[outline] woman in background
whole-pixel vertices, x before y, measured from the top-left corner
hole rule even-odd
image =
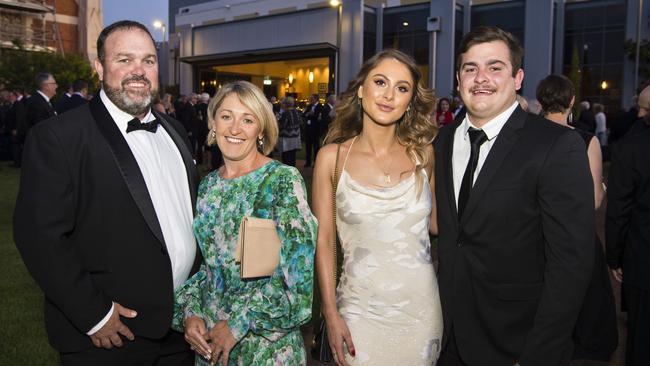
[[[287,165],[292,166],[296,166],[296,153],[302,146],[301,142],[300,129],[302,118],[299,112],[294,107],[295,102],[294,98],[290,96],[283,99],[283,111],[278,121],[279,127],[279,149],[281,153],[282,162]]]
[[[439,128],[443,127],[448,124],[452,123],[454,120],[454,116],[450,109],[451,104],[449,98],[441,98],[438,103],[436,114],[436,123]]]
[[[306,365],[306,355],[300,327],[311,319],[313,279],[313,264],[317,227],[316,221],[307,203],[303,179],[298,171],[265,156],[272,151],[278,136],[277,124],[271,108],[262,92],[250,82],[238,81],[223,86],[207,108],[210,123],[209,144],[217,144],[222,152],[225,164],[221,168],[208,174],[200,184],[194,222],[194,230],[204,261],[202,268],[176,292],[173,328],[185,333],[186,339],[197,353],[197,364],[203,363],[202,358],[224,365]],[[241,220],[247,216],[274,220],[282,244],[279,264],[272,276],[253,280],[241,280],[239,267],[234,258]]]
[[[618,343],[617,322],[615,304],[609,274],[602,245],[596,234],[595,236],[595,259],[592,276],[573,334],[573,339],[575,344],[574,359],[585,359],[608,362]],[[542,108],[542,113],[544,117],[556,123],[572,128],[568,124],[568,119],[575,101],[575,88],[569,79],[561,75],[549,75],[538,84],[536,97]],[[576,129],[585,142],[592,177],[595,196],[595,208],[599,209],[604,197],[604,189],[602,181],[602,157],[599,143],[592,133]]]

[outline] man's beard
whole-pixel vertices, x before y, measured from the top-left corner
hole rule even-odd
[[[121,88],[113,88],[106,83],[103,83],[103,88],[110,100],[121,110],[133,116],[141,115],[147,112],[152,105],[153,95],[157,94],[157,90],[151,88],[151,82],[144,76],[135,76],[121,81]],[[144,82],[149,86],[149,90],[135,91],[129,92],[136,94],[138,98],[136,99],[131,98],[125,88],[126,84],[133,81]]]

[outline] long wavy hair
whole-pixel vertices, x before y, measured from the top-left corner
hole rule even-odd
[[[325,143],[341,143],[360,134],[363,126],[363,110],[358,95],[358,88],[363,85],[371,71],[379,65],[384,59],[394,59],[408,68],[413,80],[413,94],[407,110],[397,123],[396,136],[398,143],[405,146],[407,154],[416,167],[416,175],[421,178],[420,170],[429,163],[429,158],[426,153],[426,149],[432,142],[437,133],[437,129],[429,118],[435,105],[436,100],[433,91],[427,88],[424,84],[421,73],[412,57],[396,49],[386,49],[369,58],[362,66],[355,79],[350,82],[345,92],[341,94],[340,98],[336,105],[336,114],[325,138]],[[418,192],[421,192],[422,179],[418,179]]]

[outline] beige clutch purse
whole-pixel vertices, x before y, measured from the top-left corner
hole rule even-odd
[[[272,276],[279,263],[280,249],[281,245],[274,221],[269,219],[263,219],[251,217],[243,217],[240,227],[235,257],[236,263],[240,263],[240,278],[246,279]]]

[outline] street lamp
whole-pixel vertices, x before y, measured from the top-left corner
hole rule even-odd
[[[166,34],[166,24],[163,22],[159,20],[155,20],[153,23],[153,26],[158,29],[159,28],[161,28],[163,37],[162,38],[162,42],[165,42]]]

